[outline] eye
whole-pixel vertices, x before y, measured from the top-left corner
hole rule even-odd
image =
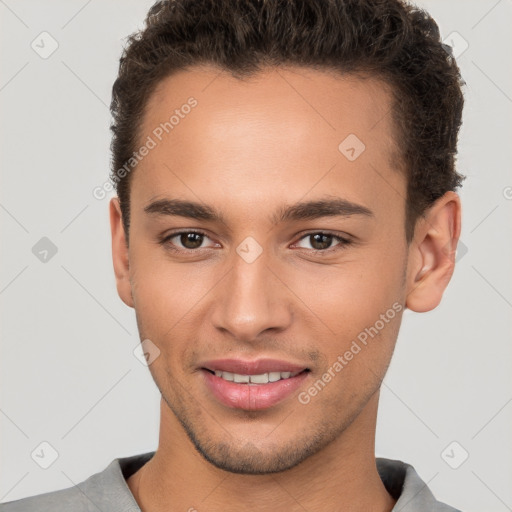
[[[334,251],[341,250],[352,243],[351,239],[327,232],[312,232],[302,236],[295,246],[305,249],[309,249],[309,252],[320,253],[329,253]],[[199,231],[189,230],[187,231],[181,231],[172,233],[164,237],[159,243],[170,250],[178,252],[192,252],[209,247],[203,245],[204,240],[209,238],[206,233]],[[304,242],[309,243],[311,248],[301,246]],[[339,242],[335,246],[332,245],[335,241]]]
[[[210,238],[205,233],[198,231],[192,231],[184,231],[172,233],[168,235],[160,241],[161,244],[166,246],[172,250],[181,251],[191,251],[204,248],[206,247],[201,247],[205,239]],[[177,241],[173,242],[174,238]]]
[[[324,232],[315,232],[304,235],[296,245],[302,248],[308,248],[298,245],[304,241],[312,246],[311,250],[317,253],[322,253],[341,250],[353,242],[347,238],[332,233]],[[333,241],[338,241],[338,245],[332,246]]]

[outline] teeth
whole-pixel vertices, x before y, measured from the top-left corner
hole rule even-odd
[[[280,380],[281,376],[280,372],[271,372],[267,375],[269,375],[269,380],[270,382],[274,382]]]
[[[239,374],[217,370],[214,371],[215,375],[224,379],[224,380],[231,381],[236,383],[259,384],[265,384],[271,382],[275,382],[283,379],[287,379],[296,375],[301,372],[290,373],[292,372],[271,372],[262,374],[254,375],[247,375]]]
[[[268,373],[264,373],[266,374],[256,375],[254,375],[250,376],[250,382],[253,383],[260,384],[264,384],[268,383],[269,379],[269,377]]]

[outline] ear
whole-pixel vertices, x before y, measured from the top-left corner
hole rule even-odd
[[[122,301],[129,307],[134,307],[129,276],[129,253],[125,235],[124,227],[122,221],[122,214],[118,197],[114,197],[110,201],[109,207],[110,211],[110,219],[112,239],[112,249],[113,263],[117,289],[119,295]]]
[[[452,191],[448,191],[432,205],[416,223],[414,237],[409,249],[407,279],[407,289],[406,308],[418,312],[426,312],[434,309],[439,305],[443,293],[452,277],[455,266],[455,254],[460,234],[461,224],[461,207],[459,195]]]

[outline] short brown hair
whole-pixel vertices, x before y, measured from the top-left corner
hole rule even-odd
[[[408,243],[412,238],[417,217],[448,190],[455,190],[465,178],[455,170],[458,132],[462,121],[463,98],[460,72],[450,48],[442,43],[438,26],[426,11],[399,0],[167,0],[156,2],[149,10],[144,29],[131,35],[120,59],[119,74],[113,86],[111,108],[113,117],[112,162],[111,178],[119,198],[127,241],[129,226],[131,173],[124,172],[121,180],[118,171],[130,160],[139,141],[141,122],[148,99],[160,81],[175,72],[197,64],[212,64],[240,79],[255,73],[266,66],[295,65],[317,69],[372,76],[383,80],[391,86],[394,98],[391,112],[395,128],[395,138],[407,179],[406,216],[406,236]]]

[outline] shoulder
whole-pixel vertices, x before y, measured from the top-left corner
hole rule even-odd
[[[387,490],[397,501],[392,512],[398,511],[405,512],[461,512],[461,511],[437,500],[428,486],[420,477],[413,466],[402,461],[382,458],[377,458],[376,461],[378,472]]]
[[[0,504],[0,512],[99,512],[141,512],[129,489],[125,479],[126,475],[132,472],[144,463],[151,457],[152,453],[140,455],[115,459],[103,470],[91,476],[84,481],[68,488],[28,497]]]
[[[67,510],[72,510],[78,512],[87,512],[95,507],[91,508],[85,495],[80,492],[77,488],[74,487],[37,495],[1,504],[0,505],[0,512],[55,512]]]

